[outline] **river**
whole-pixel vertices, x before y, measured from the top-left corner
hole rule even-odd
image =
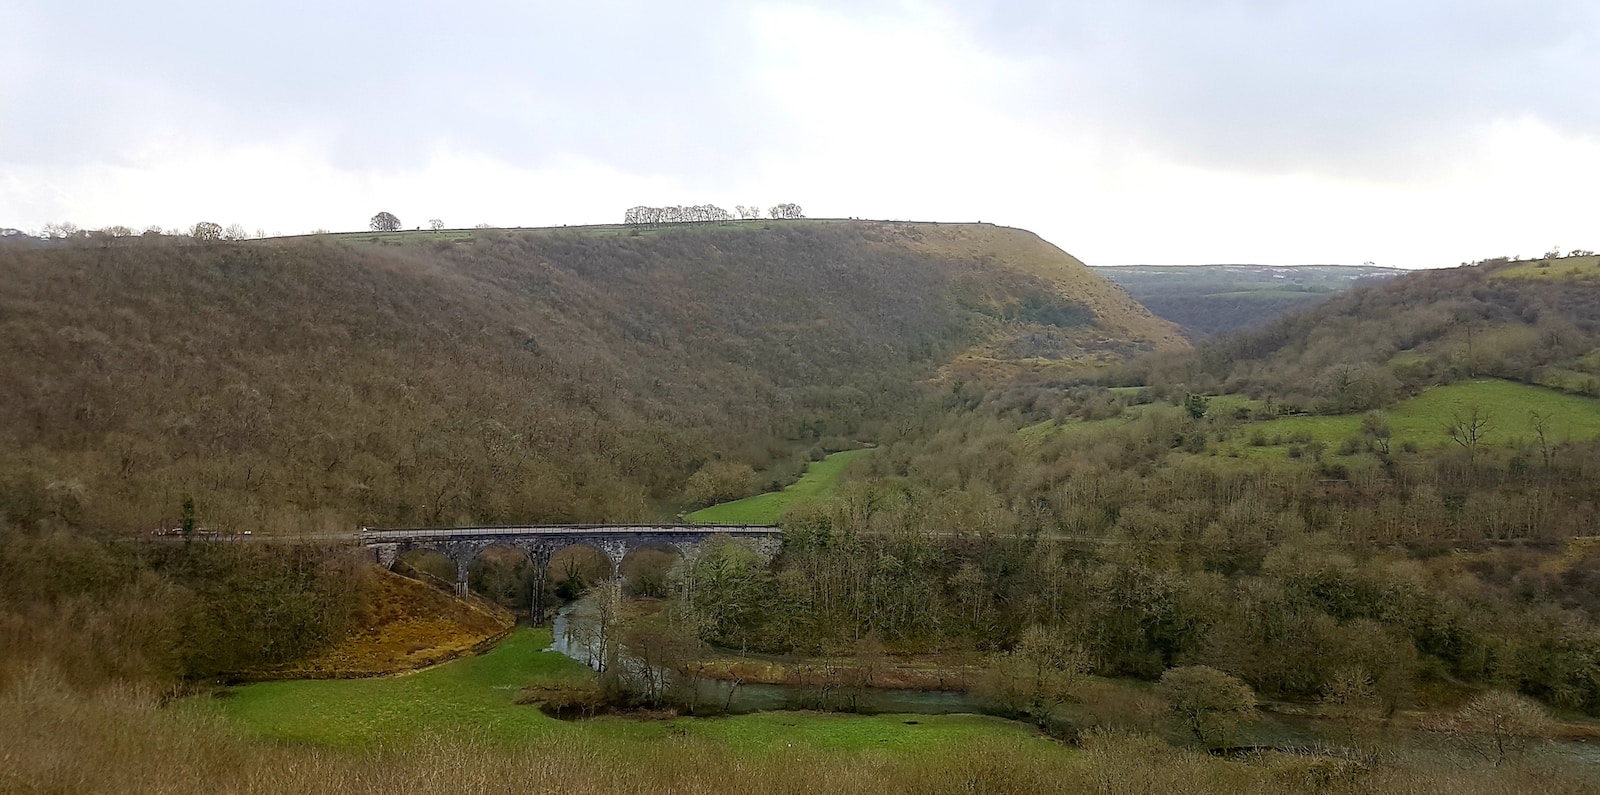
[[[991,702],[965,691],[932,691],[878,688],[838,689],[824,696],[826,704],[818,704],[819,690],[814,687],[778,684],[743,684],[707,679],[698,682],[695,702],[713,711],[740,714],[763,711],[828,708],[865,714],[1000,714]],[[1259,721],[1239,728],[1235,743],[1307,748],[1337,748],[1349,741],[1347,727],[1331,719],[1264,712]],[[1406,758],[1410,765],[1440,764],[1470,767],[1484,760],[1465,755],[1444,738],[1424,732],[1401,729],[1387,732],[1379,745],[1381,757]],[[585,643],[593,611],[584,609],[592,595],[560,608],[553,623],[554,640],[551,649],[592,667],[596,651]],[[1583,771],[1590,781],[1600,781],[1600,746],[1580,740],[1532,742],[1531,754],[1562,769]]]
[[[878,688],[838,688],[824,692],[818,687],[783,684],[738,683],[712,679],[700,679],[697,684],[694,702],[720,712],[743,714],[760,711],[825,708],[867,714],[999,714],[985,699],[963,691]],[[552,625],[554,641],[550,649],[595,668],[598,651],[594,638],[592,611],[585,609],[596,596],[588,596],[559,608]],[[617,653],[626,656],[627,648],[621,647]],[[639,668],[636,658],[628,668]]]

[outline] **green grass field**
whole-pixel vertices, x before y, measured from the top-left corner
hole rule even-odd
[[[1494,447],[1533,440],[1532,412],[1547,416],[1546,435],[1551,443],[1600,437],[1600,401],[1510,381],[1484,380],[1434,387],[1383,412],[1393,434],[1392,444],[1395,449],[1408,442],[1427,449],[1452,444],[1447,428],[1457,417],[1467,417],[1475,406],[1489,420],[1483,443]],[[1363,415],[1288,417],[1239,425],[1230,435],[1222,450],[1251,457],[1281,457],[1292,437],[1310,438],[1333,448],[1360,431]],[[1260,447],[1248,444],[1256,436],[1283,442]]]
[[[1251,289],[1209,294],[1204,297],[1213,299],[1226,298],[1258,300],[1291,298],[1296,299],[1311,296],[1331,295],[1334,291],[1330,290],[1296,289],[1272,286],[1258,289]]]
[[[716,231],[749,231],[770,228],[777,225],[794,226],[853,223],[842,219],[737,219],[722,222],[702,224],[683,223],[654,226],[635,226],[624,224],[600,224],[542,227],[499,227],[443,229],[437,232],[430,229],[403,229],[392,232],[378,232],[367,230],[332,232],[269,238],[273,240],[320,237],[347,243],[420,243],[432,241],[455,241],[468,240],[483,233],[544,234],[567,234],[588,237],[645,236],[668,233]]]
[[[957,747],[985,738],[1029,739],[1035,733],[1019,723],[977,715],[860,716],[803,712],[776,712],[727,717],[654,720],[608,717],[565,722],[545,715],[535,707],[513,703],[521,687],[534,682],[556,682],[589,676],[587,670],[567,657],[544,650],[551,642],[550,630],[522,628],[487,653],[409,675],[353,680],[303,680],[261,683],[235,688],[226,697],[187,702],[185,708],[214,711],[253,734],[278,741],[353,748],[376,747],[429,735],[468,736],[499,744],[514,745],[552,736],[580,736],[596,741],[624,743],[692,736],[716,741],[739,753],[761,753],[788,747],[834,750],[880,750],[917,755]]]
[[[1030,445],[1041,443],[1049,438],[1060,436],[1082,436],[1118,428],[1132,423],[1148,414],[1177,413],[1183,410],[1179,407],[1158,403],[1128,407],[1120,416],[1093,420],[1079,420],[1073,419],[1057,424],[1055,420],[1047,420],[1023,427],[1016,432],[1019,438]],[[1249,400],[1240,396],[1220,396],[1226,398],[1237,397],[1241,400]],[[1118,388],[1137,390],[1143,388]]]
[[[1600,256],[1588,255],[1547,260],[1543,259],[1517,263],[1494,273],[1493,278],[1528,278],[1553,281],[1570,280],[1590,280],[1600,278]]]
[[[689,514],[685,518],[690,522],[708,524],[774,524],[790,506],[802,503],[825,500],[832,496],[848,464],[857,458],[870,453],[871,448],[833,453],[820,461],[812,463],[800,480],[779,492],[770,492],[734,501],[711,506]]]

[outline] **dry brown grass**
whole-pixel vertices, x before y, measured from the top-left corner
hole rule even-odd
[[[352,633],[314,658],[259,674],[259,678],[330,678],[377,675],[417,669],[463,656],[504,635],[514,627],[515,619],[511,612],[477,597],[467,600],[455,599],[425,584],[375,566],[363,572],[361,614],[354,620]]]

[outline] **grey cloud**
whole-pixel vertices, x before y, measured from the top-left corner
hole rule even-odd
[[[713,3],[656,4],[647,2],[505,3],[470,11],[420,3],[328,4],[299,1],[223,6],[190,2],[161,5],[92,4],[40,22],[32,40],[21,44],[49,66],[41,78],[0,90],[9,111],[0,122],[0,137],[12,157],[41,162],[121,159],[131,138],[174,123],[234,142],[268,140],[302,132],[331,141],[336,164],[357,169],[412,165],[440,141],[523,165],[537,165],[558,154],[588,155],[636,173],[727,167],[728,153],[769,142],[779,131],[745,77],[752,56],[739,34],[740,13]]]
[[[671,4],[636,0],[501,2],[458,7],[416,2],[362,3],[278,2],[134,4],[100,0],[16,11],[0,41],[0,162],[51,164],[130,161],[149,137],[261,143],[302,135],[328,144],[334,164],[353,169],[405,168],[442,143],[530,167],[571,153],[637,174],[689,175],[712,182],[741,172],[753,154],[790,147],[782,97],[767,96],[749,77],[764,61],[745,24],[758,5],[695,0]],[[985,99],[1020,119],[1103,129],[1190,160],[1236,168],[1382,174],[1414,166],[1485,121],[1532,116],[1570,134],[1600,136],[1600,7],[1588,0],[1117,0],[1073,1],[885,0],[822,0],[833,12],[916,22],[930,7],[954,16],[978,46],[1016,65],[1021,76]],[[826,41],[810,44],[826,58]]]
[[[1234,167],[1375,171],[1401,168],[1486,121],[1532,117],[1568,134],[1600,136],[1600,8],[1587,0],[1504,2],[1493,0],[1345,0],[1120,0],[1116,2],[1015,2],[999,5],[953,0],[944,6],[970,25],[979,43],[1031,65],[1036,82],[1012,98],[1022,113],[1029,105],[1075,121],[1111,127],[1173,152]]]

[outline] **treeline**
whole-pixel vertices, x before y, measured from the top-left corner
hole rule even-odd
[[[737,216],[714,204],[688,206],[678,205],[655,207],[642,205],[629,208],[625,211],[623,223],[630,226],[657,226],[667,224],[700,224],[721,223],[737,219],[748,220],[761,218],[761,208],[757,206],[736,205]],[[804,212],[797,203],[780,203],[768,209],[769,218],[786,220],[804,218]]]
[[[1178,405],[1145,406],[1125,420],[1082,427],[1043,427],[1038,434],[1018,434],[1018,425],[1053,412],[1070,420],[1115,418],[1127,410],[1126,401],[1144,399],[1083,387],[1057,394],[1054,400],[1030,388],[969,399],[978,407],[963,415],[944,417],[934,410],[905,436],[885,443],[866,463],[868,476],[903,478],[934,491],[978,491],[992,494],[1004,504],[1029,506],[1023,514],[1027,530],[1050,534],[1154,540],[1275,540],[1298,530],[1333,534],[1343,542],[1431,543],[1521,540],[1558,541],[1591,533],[1600,508],[1600,442],[1586,441],[1539,444],[1537,440],[1424,449],[1390,444],[1371,426],[1332,446],[1309,438],[1290,448],[1287,460],[1237,459],[1214,454],[1212,443],[1242,421],[1227,412],[1210,412],[1198,419]],[[947,399],[959,407],[963,399],[958,392]]]
[[[697,471],[731,461],[777,477],[798,469],[809,449],[875,436],[880,425],[920,398],[919,383],[951,356],[1002,328],[1084,321],[1090,316],[1070,300],[1031,295],[1049,288],[1035,277],[996,279],[1011,295],[993,297],[1026,309],[1015,317],[975,312],[948,297],[969,280],[1009,271],[983,254],[900,244],[865,225],[685,230],[647,236],[480,232],[468,240],[423,240],[391,245],[314,241],[118,247],[0,247],[0,390],[0,514],[22,527],[46,523],[139,531],[175,526],[184,499],[193,499],[199,525],[216,530],[346,530],[357,525],[640,520],[670,512]]]
[[[863,638],[877,638],[891,651],[1013,650],[1030,632],[1085,657],[1093,674],[1154,679],[1175,667],[1205,665],[1239,677],[1268,697],[1315,700],[1342,694],[1380,716],[1403,707],[1452,703],[1475,687],[1519,690],[1554,705],[1600,715],[1600,604],[1593,597],[1600,547],[1497,549],[1424,555],[1340,542],[1326,534],[1301,532],[1272,541],[1067,539],[1026,532],[1026,520],[979,493],[927,493],[899,483],[858,484],[827,507],[795,512],[786,520],[785,551],[775,570],[733,544],[700,559],[680,589],[709,641],[726,647],[779,653],[846,654]]]

